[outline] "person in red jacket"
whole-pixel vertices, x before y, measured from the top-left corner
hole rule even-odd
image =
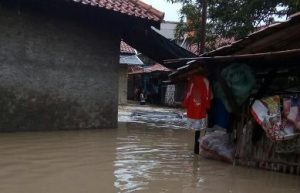
[[[189,79],[188,90],[188,91],[183,104],[187,111],[187,127],[196,131],[195,140],[195,148],[194,150],[196,154],[199,154],[199,146],[200,130],[205,130],[207,127],[207,121],[208,117],[207,112],[209,110],[212,97],[212,92],[208,79],[203,76],[199,75],[194,75]]]

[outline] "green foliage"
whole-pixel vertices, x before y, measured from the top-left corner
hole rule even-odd
[[[208,11],[207,42],[211,46],[206,49],[214,49],[215,40],[219,38],[230,38],[234,37],[236,39],[243,37],[252,32],[258,27],[262,25],[267,25],[279,19],[284,19],[288,16],[300,10],[300,0],[208,0]],[[195,38],[188,40],[192,43],[195,42],[199,42],[201,25],[201,4],[202,0],[167,0],[168,2],[175,3],[182,3],[183,6],[180,13],[181,17],[181,21],[177,28],[176,38],[181,38],[185,32],[195,31]],[[184,18],[189,18],[189,23],[184,22]]]

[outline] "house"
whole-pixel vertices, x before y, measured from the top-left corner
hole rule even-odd
[[[0,121],[0,131],[7,131],[74,129],[111,128],[117,127],[118,86],[120,51],[120,42],[122,37],[132,44],[136,44],[137,38],[142,42],[147,42],[146,31],[151,31],[152,26],[158,28],[165,14],[138,0],[117,0],[113,1],[99,0],[8,0],[0,0],[0,104],[1,108]],[[144,46],[139,46],[140,50],[145,50]],[[160,56],[160,60],[166,59]]]
[[[141,57],[145,63],[145,67],[130,66],[129,70],[128,87],[128,99],[133,100],[139,100],[135,93],[134,95],[136,89],[150,92],[150,87],[156,87],[157,82],[159,82],[159,100],[155,99],[156,103],[165,104],[164,96],[167,89],[166,87],[171,87],[162,82],[167,79],[167,74],[171,72],[170,70],[181,66],[183,64],[178,64],[174,65],[166,66],[161,65],[165,58],[169,59],[172,58],[191,57],[195,57],[196,55],[178,45],[178,42],[174,41],[177,22],[164,21],[160,24],[160,28],[152,28],[148,31],[139,32],[133,29],[133,34],[144,33],[146,37],[134,36],[130,38],[123,38],[127,43],[131,43],[137,50],[141,51],[143,48]],[[182,85],[179,85],[178,89],[176,89],[176,98],[181,97],[178,95],[182,95],[180,91]],[[151,85],[153,82],[148,78],[154,74],[157,80],[154,85]],[[164,68],[169,70],[167,71],[163,70],[161,71],[157,70],[152,72],[148,72],[150,68],[156,69],[160,69]],[[170,104],[170,100],[168,100],[168,105],[174,105],[173,103],[174,101]],[[174,97],[175,96],[169,93],[168,92],[168,96]],[[144,58],[144,55],[149,56]]]
[[[176,28],[179,23],[180,22],[167,21],[163,21],[160,26],[160,29],[155,29],[155,31],[156,31],[163,36],[170,40],[175,40],[176,38],[175,39]]]
[[[121,41],[120,48],[120,62],[119,81],[119,105],[122,105],[127,104],[128,80],[128,73],[129,67],[138,67],[144,64],[143,63],[140,59],[139,59],[137,51],[133,48],[127,44],[123,41]]]
[[[137,68],[131,68],[130,72],[128,74],[128,99],[133,100],[138,100],[137,91],[140,92],[143,90],[147,97],[147,102],[151,103],[152,104],[163,104],[164,102],[165,95],[166,91],[165,84],[164,86],[163,81],[168,79],[168,75],[171,71],[171,70],[158,63],[156,63],[156,64],[148,66]]]
[[[249,35],[228,45],[204,54],[199,57],[182,59],[169,60],[168,63],[187,62],[187,65],[179,69],[169,76],[174,81],[180,81],[195,73],[201,73],[209,78],[215,88],[214,93],[215,97],[221,97],[226,109],[232,118],[232,128],[226,128],[231,137],[231,142],[234,143],[236,150],[234,158],[234,163],[238,165],[248,166],[292,174],[300,174],[300,161],[299,156],[300,148],[300,131],[294,120],[292,120],[286,115],[290,112],[288,102],[290,100],[299,100],[300,83],[299,76],[300,68],[299,64],[300,56],[300,13],[296,13],[285,22],[273,24]],[[250,73],[254,75],[255,83],[249,90],[249,94],[244,101],[240,100],[234,89],[235,82],[242,88],[240,83],[245,83],[249,82],[247,78],[240,82],[236,81],[228,82],[225,75],[230,67],[247,66],[248,67],[238,73],[231,73],[232,80],[237,78],[243,74]],[[298,113],[299,105],[293,106],[290,103],[290,108],[294,107]],[[210,115],[211,120],[215,119],[215,114]],[[257,104],[260,104],[261,110],[257,110]],[[225,117],[223,111],[218,117]],[[271,108],[274,107],[275,111],[269,110],[265,107]],[[220,90],[224,96],[219,96]]]

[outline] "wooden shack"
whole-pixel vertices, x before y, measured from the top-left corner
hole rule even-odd
[[[253,100],[262,98],[266,96],[278,95],[283,96],[299,96],[300,86],[300,12],[289,18],[286,22],[278,23],[251,34],[244,38],[236,41],[230,45],[218,49],[195,58],[186,58],[166,61],[166,63],[176,63],[185,62],[188,64],[170,75],[171,81],[180,81],[184,79],[188,76],[197,72],[203,72],[213,83],[217,82],[221,82],[222,88],[231,107],[234,119],[233,129],[231,134],[232,140],[236,147],[235,160],[236,165],[248,166],[293,174],[300,174],[300,141],[299,136],[292,140],[282,141],[275,141],[268,138],[266,134],[261,128],[257,128],[250,112],[250,108]],[[256,84],[247,101],[240,105],[238,105],[234,96],[229,87],[222,79],[220,74],[222,70],[234,63],[240,63],[245,64],[251,68],[255,75]],[[289,146],[294,150],[289,152],[281,150]]]

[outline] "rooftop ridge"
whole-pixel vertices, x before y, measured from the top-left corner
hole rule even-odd
[[[162,21],[165,15],[165,13],[160,11],[152,6],[140,0],[132,0],[130,1],[134,1],[139,5],[143,7],[148,11],[152,12],[154,14],[158,17],[161,18],[161,22]]]
[[[116,12],[127,15],[144,19],[151,21],[159,22],[159,23],[163,21],[165,13],[160,11],[156,9],[150,5],[141,1],[142,0],[72,0],[73,2],[80,3],[85,4],[83,5],[97,6],[101,8]]]

